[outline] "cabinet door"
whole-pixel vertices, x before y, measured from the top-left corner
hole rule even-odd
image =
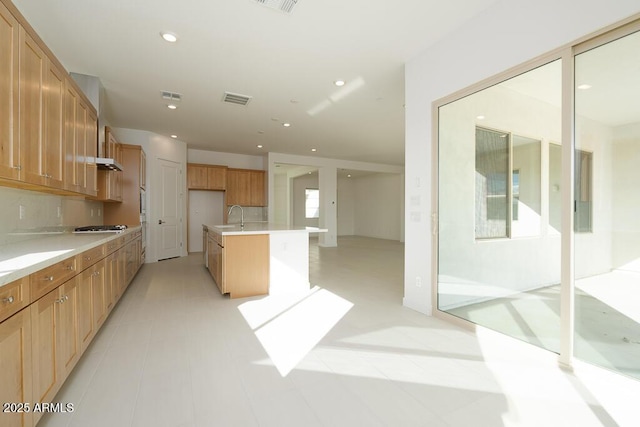
[[[104,260],[101,260],[92,267],[93,272],[91,276],[92,313],[93,324],[93,328],[97,331],[106,319],[108,302],[105,297],[105,264]]]
[[[81,348],[80,337],[78,327],[78,317],[79,299],[78,290],[79,276],[77,276],[63,284],[60,288],[59,297],[60,302],[58,308],[57,338],[58,340],[57,347],[59,351],[59,375],[62,381],[67,377],[79,359],[81,354]]]
[[[207,189],[208,181],[207,171],[208,167],[204,166],[195,165],[187,164],[187,180],[189,189]]]
[[[77,158],[75,164],[76,169],[77,187],[76,191],[83,194],[87,194],[87,179],[86,170],[87,172],[86,149],[87,145],[86,141],[87,109],[86,105],[85,105],[78,96],[77,101],[75,129],[76,134],[75,141],[76,146],[75,153]]]
[[[251,201],[250,180],[249,171],[229,169],[227,173],[227,188],[226,201],[227,205],[249,205]]]
[[[226,182],[227,168],[223,167],[211,166],[207,168],[207,188],[210,190],[226,190]]]
[[[95,333],[92,316],[92,275],[94,271],[91,267],[80,274],[80,280],[78,284],[78,329],[82,351],[86,349],[91,341]]]
[[[44,53],[32,38],[20,26],[20,44],[19,48],[20,62],[20,84],[19,133],[21,180],[36,184],[45,184],[43,165],[42,138],[45,83],[48,61]]]
[[[28,402],[33,405],[32,388],[32,367],[31,306],[15,314],[11,317],[0,323],[0,359],[3,367],[0,371],[0,402]],[[32,413],[1,413],[2,426],[32,426]]]
[[[85,132],[86,152],[86,194],[92,196],[96,196],[98,191],[97,184],[97,166],[96,162],[97,152],[97,117],[87,108]]]
[[[41,402],[51,402],[61,383],[57,366],[59,366],[57,345],[56,328],[58,306],[61,302],[59,296],[59,290],[55,289],[44,296],[31,305],[33,366],[33,395],[34,403]],[[34,423],[39,419],[38,415],[34,414]]]
[[[140,152],[140,188],[144,190],[146,189],[146,155],[143,149]]]
[[[71,191],[79,191],[78,187],[79,183],[78,170],[76,166],[78,162],[78,157],[76,139],[77,135],[76,128],[76,121],[78,102],[78,94],[68,80],[66,81],[64,119],[65,124],[64,133],[65,148],[64,181],[64,188]]]
[[[266,206],[265,183],[265,171],[251,171],[250,174],[250,206]]]
[[[116,295],[114,291],[114,285],[117,278],[117,265],[115,259],[115,254],[113,253],[106,257],[104,261],[105,265],[104,278],[104,289],[106,308],[108,314],[113,308],[115,304],[116,300]]]
[[[2,3],[0,3],[0,177],[12,179],[19,179],[20,166],[18,128],[19,104],[19,24]]]
[[[43,148],[42,152],[43,160],[43,172],[46,178],[46,185],[55,188],[63,188],[64,142],[63,136],[64,130],[64,108],[65,82],[64,73],[52,63],[49,61],[46,78],[44,103],[45,107],[44,122]]]

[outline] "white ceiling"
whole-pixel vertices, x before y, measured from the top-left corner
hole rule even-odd
[[[15,4],[68,71],[98,76],[106,90],[106,112],[111,126],[146,130],[163,135],[175,134],[191,148],[255,155],[275,152],[400,165],[404,164],[404,63],[409,59],[489,6],[497,0],[407,0],[400,2],[377,0],[300,0],[291,14],[272,10],[251,0],[80,0],[48,1],[14,0]],[[220,102],[225,91],[253,96],[246,107]],[[183,94],[177,110],[170,112],[160,94],[161,90]],[[161,30],[178,34],[178,42],[171,45],[160,38]],[[338,78],[348,83],[340,89],[332,84]],[[292,123],[288,129],[282,126],[283,122]]]

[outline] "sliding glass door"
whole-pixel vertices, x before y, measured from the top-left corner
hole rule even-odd
[[[575,357],[640,379],[640,32],[636,32],[590,49],[575,56],[575,211],[574,215],[575,279]]]
[[[485,84],[442,100],[437,106],[437,252],[437,313],[457,317],[560,354],[565,364],[576,358],[640,379],[640,22],[636,22],[564,50],[546,61],[540,60],[494,84]]]
[[[559,353],[560,319],[560,227],[551,223],[552,210],[560,191],[560,162],[551,159],[551,153],[561,139],[561,61],[557,60],[445,105],[439,108],[439,138],[438,157],[439,207],[438,309]]]

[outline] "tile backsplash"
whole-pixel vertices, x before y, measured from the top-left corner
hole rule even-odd
[[[267,207],[243,207],[244,215],[244,222],[261,222],[267,220]],[[231,224],[234,223],[240,223],[241,219],[241,213],[240,209],[235,208],[230,215],[228,215],[227,223]],[[229,209],[228,205],[226,209]]]
[[[82,196],[61,196],[25,190],[16,189],[5,187],[0,187],[0,245],[6,244],[38,237],[37,235],[26,234],[30,232],[57,227],[70,227],[82,225],[95,225],[103,223],[103,202],[86,201]]]

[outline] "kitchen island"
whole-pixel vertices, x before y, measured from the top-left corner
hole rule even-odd
[[[327,230],[314,227],[291,227],[268,223],[245,223],[243,227],[239,224],[217,225],[203,225],[203,236],[205,256],[205,264],[222,294],[229,294],[230,298],[234,298],[291,292],[299,292],[309,290],[309,233],[327,232]]]

